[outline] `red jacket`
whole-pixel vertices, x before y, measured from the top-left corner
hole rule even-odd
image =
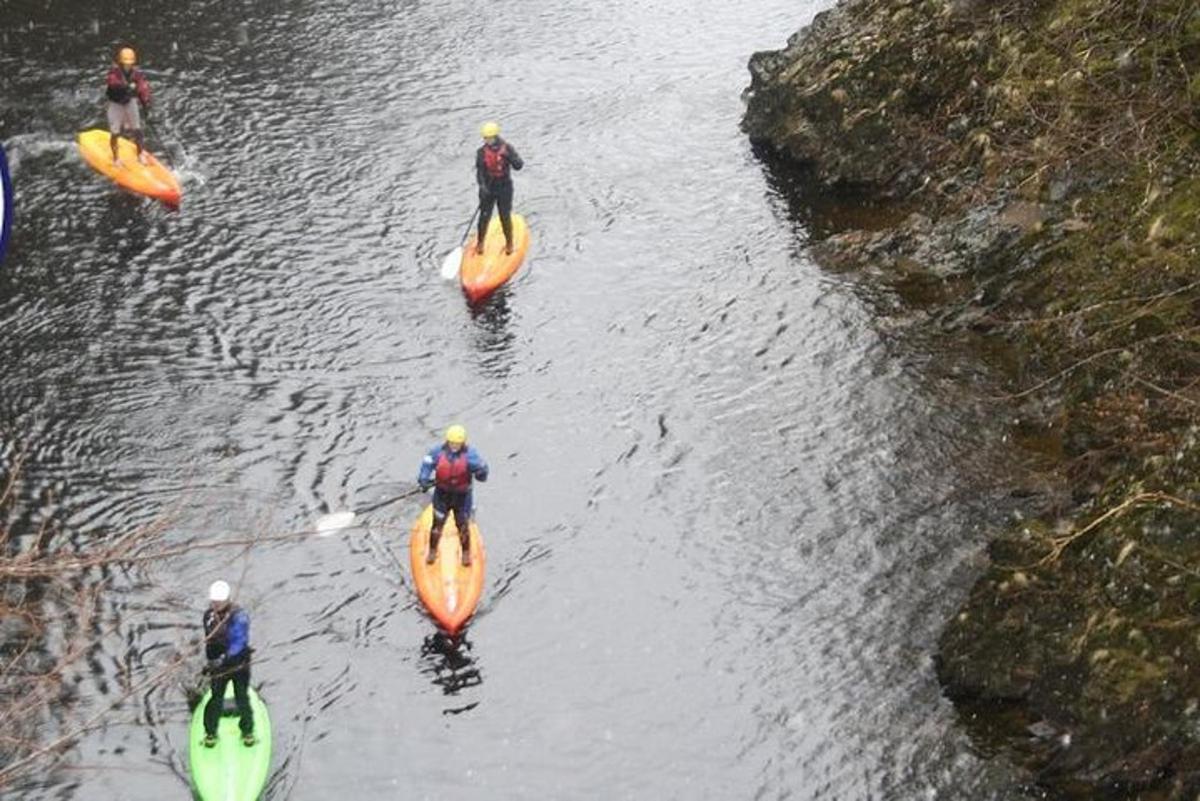
[[[109,71],[106,78],[106,96],[110,101],[124,105],[136,96],[141,105],[148,107],[150,103],[150,87],[143,73],[135,67],[128,75],[120,66],[114,65]]]
[[[477,150],[476,161],[476,173],[477,183],[481,189],[490,190],[497,188],[511,181],[511,169],[522,170],[524,161],[511,145],[497,137],[497,143],[493,148],[485,144]]]

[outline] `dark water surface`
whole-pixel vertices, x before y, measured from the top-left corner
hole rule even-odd
[[[503,3],[284,0],[280,2],[119,2],[98,18],[90,2],[0,3],[0,133],[12,159],[20,211],[0,285],[0,419],[10,448],[29,447],[28,494],[54,494],[52,509],[78,538],[107,536],[170,515],[170,537],[239,537],[305,528],[324,509],[367,504],[402,489],[445,423],[462,420],[494,470],[478,497],[490,578],[480,614],[457,649],[435,638],[407,582],[407,526],[420,507],[416,499],[372,513],[369,526],[328,538],[189,554],[138,575],[112,576],[100,642],[81,681],[78,714],[86,717],[194,642],[207,583],[220,576],[239,584],[261,658],[254,671],[276,722],[274,799],[897,799],[1018,797],[1006,769],[975,757],[934,679],[931,660],[938,628],[967,588],[985,514],[962,488],[960,463],[981,447],[985,428],[879,327],[865,288],[818,270],[804,254],[804,224],[791,218],[737,126],[749,53],[779,44],[823,5],[790,0]],[[187,703],[176,682],[124,701],[62,769],[20,799],[186,799]],[[534,230],[531,256],[512,286],[475,314],[437,270],[473,208],[472,156],[479,122],[496,116],[529,165],[517,178],[517,203]],[[121,193],[81,164],[72,134],[101,120],[97,99],[110,41],[133,34],[156,91],[150,141],[183,176],[184,206],[178,214]]]

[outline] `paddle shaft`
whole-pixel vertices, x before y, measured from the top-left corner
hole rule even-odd
[[[384,500],[358,510],[355,514],[360,515],[373,511],[395,502],[423,493],[425,491],[418,486],[404,493]]]
[[[143,147],[146,147],[146,143],[152,136],[157,142],[157,137],[151,126],[150,121],[149,108],[144,106],[140,109],[142,125],[145,133],[143,140]]]
[[[460,247],[465,244],[469,236],[471,228],[480,212],[480,207],[478,203],[465,229],[463,234],[460,238]]]

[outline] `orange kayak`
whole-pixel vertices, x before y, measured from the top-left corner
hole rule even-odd
[[[504,254],[505,239],[498,215],[492,215],[485,239],[484,253],[480,254],[475,253],[477,234],[472,234],[464,250],[460,274],[462,288],[471,303],[481,302],[512,277],[523,261],[530,244],[530,234],[525,219],[515,212],[512,216],[513,236],[513,254]]]
[[[175,175],[151,154],[145,151],[148,163],[144,165],[138,162],[135,143],[121,136],[118,145],[118,152],[122,167],[113,166],[109,132],[102,129],[92,129],[79,133],[77,139],[79,150],[84,159],[93,169],[109,178],[121,186],[134,192],[157,199],[172,207],[178,207],[181,199],[181,187]]]
[[[471,524],[470,550],[472,561],[470,568],[461,566],[461,548],[453,514],[447,520],[438,544],[438,559],[433,565],[427,565],[425,560],[432,520],[432,505],[425,508],[415,522],[410,536],[410,563],[418,596],[431,615],[448,634],[455,635],[475,611],[483,591],[485,566],[485,553],[477,525]]]

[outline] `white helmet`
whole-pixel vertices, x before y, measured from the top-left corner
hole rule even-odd
[[[209,590],[209,598],[211,602],[216,602],[223,603],[229,600],[231,593],[231,589],[229,584],[221,579],[212,583]]]

